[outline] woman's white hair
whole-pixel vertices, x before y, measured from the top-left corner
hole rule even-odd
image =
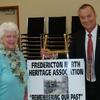
[[[5,22],[1,24],[0,27],[0,38],[2,38],[3,37],[5,33],[10,32],[14,32],[18,35],[19,35],[19,31],[17,25],[13,22]]]

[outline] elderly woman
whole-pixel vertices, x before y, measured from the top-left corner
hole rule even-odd
[[[25,60],[22,54],[19,50],[17,45],[19,34],[18,29],[15,23],[11,22],[3,22],[5,23],[1,24],[0,29],[0,100],[24,100],[24,96],[26,83],[26,65]]]

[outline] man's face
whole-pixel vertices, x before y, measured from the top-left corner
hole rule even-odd
[[[7,32],[9,33],[4,33],[6,34],[2,37],[2,41],[6,49],[10,50],[15,49],[18,39],[18,37],[16,33],[14,32]]]
[[[89,32],[91,32],[95,26],[96,24],[96,15],[94,11],[93,13],[92,7],[91,9],[88,5],[86,8],[82,9],[79,10],[79,15],[81,23],[85,29]]]

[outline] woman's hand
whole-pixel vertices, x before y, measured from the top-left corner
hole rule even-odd
[[[57,54],[51,53],[50,53],[48,49],[46,49],[42,48],[40,52],[42,59],[53,59],[57,57]]]

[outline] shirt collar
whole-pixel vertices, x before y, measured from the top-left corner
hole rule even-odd
[[[97,24],[94,29],[93,29],[91,33],[93,37],[95,35],[97,35],[93,33],[97,33]],[[86,29],[86,33],[88,36],[89,33]]]

